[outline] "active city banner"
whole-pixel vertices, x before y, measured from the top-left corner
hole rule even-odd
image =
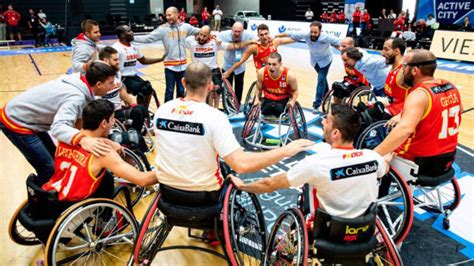
[[[457,24],[461,24],[466,16],[470,18],[470,21],[474,21],[474,8],[472,0],[418,0],[417,13],[417,19],[427,19],[428,15],[433,15],[440,24],[444,25]]]
[[[431,44],[430,51],[434,53],[437,57],[442,58],[458,60],[470,62],[474,62],[474,32],[464,32],[452,31],[436,30]]]
[[[257,35],[257,29],[258,25],[262,24],[266,24],[269,28],[271,35],[275,35],[281,33],[294,33],[307,32],[309,35],[309,28],[310,22],[278,21],[280,20],[249,20],[248,26],[247,30],[251,31]],[[346,37],[348,29],[348,25],[344,24],[322,23],[322,31],[331,34],[340,39],[342,39]]]

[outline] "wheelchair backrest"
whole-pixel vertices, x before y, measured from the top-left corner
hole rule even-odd
[[[376,214],[377,206],[374,202],[363,215],[355,218],[346,218],[331,216],[323,210],[319,209],[317,210],[313,227],[313,234],[315,239],[324,239],[336,243],[358,243],[370,241],[374,233],[376,224]]]
[[[27,179],[26,183],[28,196],[28,202],[32,210],[39,214],[39,213],[47,215],[54,204],[55,205],[58,201],[58,195],[57,191],[49,191],[43,190],[37,181],[37,178],[35,174],[30,174]]]

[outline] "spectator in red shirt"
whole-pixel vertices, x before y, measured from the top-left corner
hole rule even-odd
[[[337,23],[337,16],[338,18],[337,14],[337,11],[338,10],[334,9],[330,17],[330,23]]]
[[[185,8],[181,8],[181,10],[178,15],[178,20],[181,22],[185,22],[186,18],[187,18],[187,14],[185,10],[183,9]]]
[[[364,9],[362,13],[361,20],[361,30],[363,31],[368,29],[369,27],[371,17],[370,16],[366,9]]]
[[[401,11],[398,17],[394,22],[394,31],[405,31],[405,19],[406,21],[405,12],[403,11]]]
[[[356,33],[356,28],[360,26],[361,14],[360,8],[357,5],[356,9],[352,15],[352,21],[353,33]]]
[[[21,18],[21,16],[18,12],[14,10],[12,5],[8,5],[8,10],[4,12],[4,14],[3,15],[7,23],[7,31],[9,32],[11,41],[12,40],[14,40],[14,33],[17,33],[17,36],[19,40],[20,44],[22,44],[22,39],[20,30],[19,26],[19,22]]]
[[[202,24],[204,25],[208,25],[209,23],[209,19],[210,15],[207,9],[207,7],[204,7],[204,8],[201,14],[202,20]]]
[[[329,16],[327,12],[325,10],[322,15],[320,17],[322,22],[328,22],[329,18]]]
[[[196,16],[193,15],[190,19],[189,22],[189,24],[195,27],[199,27],[199,23],[196,17]]]
[[[5,24],[5,20],[3,14],[3,7],[0,3],[0,40],[4,40],[6,39]]]
[[[345,17],[344,10],[341,10],[338,15],[338,21],[339,23],[343,23],[344,25],[345,21]]]

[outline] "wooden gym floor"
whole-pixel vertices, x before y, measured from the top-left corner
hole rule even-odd
[[[0,133],[0,203],[2,207],[0,218],[0,260],[7,265],[35,265],[37,259],[43,257],[43,252],[40,246],[27,247],[18,245],[11,241],[8,235],[8,223],[15,210],[26,197],[25,180],[29,173],[33,172],[32,168],[16,148],[8,141],[4,135]],[[18,55],[0,56],[0,106],[4,105],[9,99],[34,86],[56,78],[65,73],[71,64],[71,51],[61,52],[37,53]],[[298,101],[305,107],[311,107],[315,90],[316,74],[309,63],[309,52],[305,49],[295,48],[291,46],[281,46],[279,50],[283,57],[283,64],[295,72],[298,80],[299,97]],[[203,265],[207,264],[222,265],[223,261],[200,252],[182,250],[159,253],[155,260],[156,265]],[[474,108],[474,91],[471,86],[474,82],[474,75],[438,70],[435,77],[451,80],[460,90],[464,109]],[[160,63],[142,68],[138,71],[143,73],[145,79],[150,80],[161,100],[163,99],[165,84],[163,65]],[[474,123],[474,111],[463,114],[460,130],[460,143],[472,149],[474,148],[474,134],[472,130]],[[341,60],[339,55],[335,55],[328,77],[329,84],[342,79],[344,72]],[[188,239],[186,230],[175,228],[164,245],[197,243]],[[244,97],[249,86],[256,78],[253,61],[248,60],[245,78]],[[163,55],[163,49],[161,45],[148,45],[140,49],[148,57],[157,57]],[[140,220],[146,210],[149,200],[153,197],[148,197],[135,207],[135,213]],[[153,162],[153,154],[150,158]]]

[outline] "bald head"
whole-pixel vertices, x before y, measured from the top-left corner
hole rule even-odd
[[[170,24],[174,24],[178,23],[178,9],[176,7],[172,6],[168,8],[167,8],[165,13],[167,22]]]
[[[422,75],[427,76],[433,77],[436,69],[436,57],[433,53],[428,50],[422,49],[414,49],[407,53],[404,59],[405,63],[410,66],[415,66],[419,68]]]
[[[197,40],[200,45],[203,45],[207,43],[211,37],[211,29],[210,27],[206,25],[207,26],[203,26],[198,34],[197,39]]]
[[[206,26],[202,26],[200,31],[206,34],[210,34],[211,33],[211,29],[210,26],[204,25]]]
[[[232,27],[232,37],[234,41],[240,41],[241,39],[242,33],[244,32],[244,28],[242,23],[238,22],[235,22]]]
[[[211,83],[211,70],[208,66],[203,63],[199,62],[193,62],[186,68],[184,76],[184,82],[187,90],[192,93],[197,93],[206,91],[206,89]]]
[[[341,42],[341,46],[343,50],[347,49],[348,48],[353,48],[355,47],[355,43],[353,38],[351,37],[348,37],[344,38]]]

